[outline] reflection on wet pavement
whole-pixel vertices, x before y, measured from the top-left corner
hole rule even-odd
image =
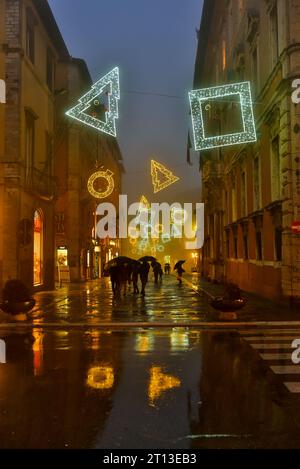
[[[155,285],[152,279],[148,283],[145,297],[134,295],[130,290],[127,295],[120,298],[114,298],[108,278],[97,281],[90,282],[87,287],[83,285],[74,286],[60,291],[44,293],[36,295],[37,304],[35,309],[30,315],[30,319],[37,323],[58,321],[70,323],[82,322],[91,324],[99,322],[126,322],[183,321],[189,322],[207,320],[208,317],[212,318],[215,314],[207,302],[205,295],[199,295],[189,288],[177,286],[175,276],[166,276],[161,284]]]
[[[124,332],[104,330],[69,331],[34,328],[29,332],[16,328],[15,332],[2,330],[1,337],[7,342],[7,363],[0,366],[0,447],[5,448],[250,448],[260,447],[273,448],[300,447],[299,420],[299,401],[292,399],[288,391],[238,333],[181,329],[175,327],[171,329],[135,329]]]

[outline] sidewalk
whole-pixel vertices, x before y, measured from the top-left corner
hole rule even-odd
[[[293,310],[249,293],[242,293],[248,300],[247,305],[233,318],[223,316],[210,305],[212,297],[223,295],[223,286],[207,282],[198,275],[186,273],[184,277],[184,282],[181,286],[177,284],[175,275],[164,276],[162,284],[155,285],[151,275],[146,291],[146,296],[133,295],[132,290],[127,292],[127,295],[117,298],[113,296],[110,283],[108,278],[88,282],[84,284],[70,284],[58,290],[47,292],[35,293],[36,307],[29,313],[24,325],[38,327],[61,327],[65,328],[80,327],[177,327],[223,327],[227,326],[238,327],[300,327],[300,311]],[[14,318],[4,314],[0,314],[0,328],[8,324],[14,324]]]
[[[247,292],[242,292],[242,294],[247,300],[247,304],[238,314],[239,320],[254,321],[300,321],[300,308],[290,308],[286,305],[267,299],[253,293]],[[185,276],[186,281],[197,291],[201,294],[201,292],[205,294],[209,302],[213,297],[222,296],[224,292],[224,286],[210,282],[205,279],[198,274],[191,274],[187,273]]]

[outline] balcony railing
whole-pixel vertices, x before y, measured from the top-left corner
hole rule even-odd
[[[51,200],[55,198],[57,194],[57,185],[56,181],[53,177],[46,173],[40,171],[35,168],[24,168],[25,174],[25,179],[24,177],[25,185],[25,189],[33,193],[42,199]]]

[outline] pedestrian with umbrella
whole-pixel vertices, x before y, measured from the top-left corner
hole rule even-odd
[[[126,287],[129,280],[129,276],[131,268],[132,263],[134,260],[128,257],[124,256],[120,256],[111,260],[106,264],[105,268],[109,273],[111,281],[113,291],[114,295],[119,296],[123,286],[124,290],[124,294],[126,294]]]
[[[138,260],[141,262],[145,262],[144,261],[153,263],[157,261],[157,259],[155,257],[151,256],[144,256]]]
[[[148,281],[148,278],[150,267],[147,261],[145,260],[144,260],[139,270],[139,273],[142,286],[141,295],[144,296],[145,296],[145,288]]]
[[[151,265],[153,270],[154,278],[154,283],[157,284],[158,284],[158,279],[159,275],[160,265],[158,262],[152,262]]]
[[[133,261],[131,267],[131,272],[132,272],[131,276],[133,287],[133,294],[139,294],[138,281],[140,271],[141,263],[138,261]]]
[[[183,260],[181,260],[177,262],[174,267],[174,271],[177,271],[177,279],[180,286],[182,283],[182,274],[186,271],[183,268],[183,264],[187,261]]]

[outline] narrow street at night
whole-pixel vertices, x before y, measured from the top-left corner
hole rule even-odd
[[[13,327],[2,318],[0,333],[7,343],[7,361],[5,374],[1,373],[0,384],[0,446],[7,448],[155,448],[298,448],[300,443],[300,369],[291,363],[291,342],[300,335],[300,326],[256,328],[255,324],[244,327],[219,326],[212,322],[213,314],[205,295],[199,295],[186,284],[178,288],[175,276],[166,277],[161,287],[150,282],[145,299],[128,292],[125,298],[114,299],[107,279],[49,294],[39,294],[36,308],[28,322]],[[193,323],[201,321],[212,325],[193,327]],[[162,327],[152,327],[151,322],[162,322]],[[103,299],[103,310],[99,306],[99,297]],[[107,323],[102,328],[94,323]]]
[[[63,465],[75,462],[91,469],[109,465],[136,467],[152,464],[224,465],[228,456],[229,465],[270,461],[269,450],[300,450],[300,0],[0,0],[0,456],[20,463]],[[286,467],[288,451],[276,451],[275,462]]]

